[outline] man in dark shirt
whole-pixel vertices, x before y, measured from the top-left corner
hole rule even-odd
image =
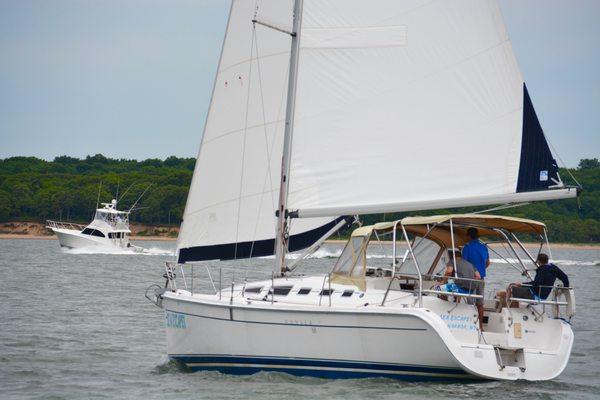
[[[518,298],[533,299],[537,297],[542,300],[544,300],[548,297],[557,278],[563,283],[564,287],[569,287],[569,281],[567,275],[555,265],[551,263],[548,263],[548,256],[543,253],[539,253],[537,260],[538,267],[536,271],[536,275],[533,281],[522,283],[516,283],[512,290],[512,297]]]

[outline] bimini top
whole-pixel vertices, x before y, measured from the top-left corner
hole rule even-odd
[[[450,233],[449,225],[450,219],[453,225],[454,245],[461,246],[470,240],[466,230],[471,227],[476,227],[479,231],[480,236],[491,237],[503,239],[504,235],[501,231],[507,231],[511,233],[520,233],[542,235],[545,229],[545,224],[531,220],[513,217],[494,215],[472,214],[449,214],[420,217],[407,217],[401,220],[386,222],[360,227],[352,232],[352,237],[369,236],[375,231],[381,233],[391,232],[396,227],[402,226],[409,234],[421,237],[425,236],[443,246],[450,247],[453,240]],[[402,240],[401,232],[397,240]]]
[[[447,215],[438,215],[422,217],[407,217],[401,220],[401,224],[404,226],[441,224],[452,220],[453,224],[471,226],[484,229],[504,229],[510,232],[514,232],[536,234],[543,234],[546,224],[532,220],[514,217],[496,215],[474,214],[449,214]]]

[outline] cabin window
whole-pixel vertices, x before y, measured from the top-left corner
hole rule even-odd
[[[307,295],[311,292],[311,288],[302,288],[298,291],[298,295]]]
[[[329,295],[333,294],[334,290],[332,289],[325,289],[321,291],[320,296],[331,296]]]
[[[342,293],[341,297],[351,297],[354,291],[352,290],[346,290]]]
[[[260,287],[250,287],[245,289],[245,292],[248,293],[260,293],[262,291],[263,287],[262,286]]]
[[[273,295],[280,296],[287,296],[291,290],[293,286],[281,286],[277,287],[274,287],[272,290]]]
[[[85,228],[82,232],[82,234],[100,237],[104,238],[105,236],[103,233],[95,229],[87,228]]]

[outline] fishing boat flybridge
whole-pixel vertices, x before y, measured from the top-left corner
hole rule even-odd
[[[298,267],[321,243],[351,220],[345,216],[489,205],[506,205],[576,197],[580,188],[564,185],[522,78],[495,0],[233,0],[206,124],[178,240],[178,262],[166,264],[166,284],[147,296],[166,311],[167,354],[195,369],[210,369],[238,373],[272,370],[327,377],[389,376],[408,379],[465,378],[542,380],[555,378],[567,365],[574,337],[568,319],[576,312],[572,288],[553,288],[549,299],[513,299],[520,307],[510,308],[496,302],[486,280],[483,332],[480,328],[473,293],[445,293],[436,288],[447,249],[464,245],[467,227],[478,227],[485,241],[504,242],[506,263],[528,275],[526,261],[536,258],[520,243],[524,236],[541,238],[547,246],[545,226],[539,222],[492,215],[469,214],[411,218],[356,229],[328,275],[297,276]],[[239,279],[245,258],[275,255],[271,278],[250,283]],[[391,241],[389,258],[369,258],[369,251],[382,237]],[[222,262],[231,259],[239,277],[223,283]],[[200,281],[199,271],[205,271],[208,281]],[[306,249],[298,258],[288,254]]]
[[[137,252],[142,252],[143,248],[131,244],[129,238],[131,232],[129,226],[129,219],[130,211],[121,211],[117,210],[117,200],[113,199],[110,203],[103,203],[101,208],[96,209],[95,216],[92,222],[86,226],[71,223],[48,220],[46,226],[55,233],[59,241],[61,247],[66,248],[75,249],[88,248],[96,246],[102,246],[106,249],[110,248],[127,249]]]

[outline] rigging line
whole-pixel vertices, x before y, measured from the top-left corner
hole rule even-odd
[[[487,209],[473,212],[473,214],[481,214],[490,212],[503,210],[506,209],[519,207],[531,204],[530,202],[525,202],[523,203],[509,203],[501,205]]]
[[[284,84],[276,118],[273,135],[270,145],[269,143],[266,120],[266,110],[264,98],[262,79],[262,74],[260,64],[260,58],[258,40],[258,34],[256,33],[254,37],[254,41],[256,52],[257,70],[262,111],[264,126],[263,124],[263,129],[265,141],[267,161],[267,173],[263,183],[262,194],[260,198],[256,221],[250,253],[250,257],[252,257],[256,236],[260,220],[260,211],[262,207],[264,199],[264,194],[267,194],[266,187],[269,183],[270,193],[271,207],[274,211],[276,209],[273,189],[273,183],[271,171],[271,166],[272,158],[274,153],[275,141],[277,137],[277,132],[278,124],[283,121],[279,121],[282,111],[286,92]],[[285,80],[287,80],[288,73],[286,72]]]
[[[267,174],[269,182],[271,189],[273,185],[271,170],[270,165],[271,160],[271,156],[274,145],[274,138],[272,139],[271,148],[269,144],[266,123],[266,115],[264,97],[262,81],[262,75],[260,65],[260,60],[258,42],[258,38],[256,34],[254,39],[255,45],[257,61],[257,70],[259,86],[259,91],[261,102],[261,107],[263,119],[263,128],[267,153]],[[272,206],[275,210],[275,204],[272,198]],[[280,108],[279,113],[281,109],[281,103]],[[264,191],[264,185],[263,187],[263,193]]]
[[[566,170],[568,174],[573,180],[577,185],[577,186],[581,188],[582,186],[573,175],[569,169],[566,164],[562,159],[551,142],[548,138],[546,134],[542,131],[544,137],[554,153]]]
[[[508,264],[508,265],[512,267],[518,272],[521,274],[524,272],[516,265],[512,263],[505,257],[491,247],[486,244],[486,247]],[[502,248],[506,253],[510,253],[510,251],[503,242],[502,244],[501,242]],[[515,254],[516,258],[517,257],[519,255]]]
[[[237,212],[236,235],[235,240],[234,259],[237,259],[237,254],[239,234],[241,203],[242,203],[241,199],[243,186],[244,174],[245,153],[246,149],[247,132],[249,113],[250,97],[251,91],[250,91],[252,79],[252,63],[249,64],[248,83],[247,95],[246,104],[244,130],[244,136],[242,150],[241,170],[239,186],[239,195],[240,199],[238,202]],[[252,59],[254,50],[255,30],[253,29],[251,40],[250,49],[250,58]]]

